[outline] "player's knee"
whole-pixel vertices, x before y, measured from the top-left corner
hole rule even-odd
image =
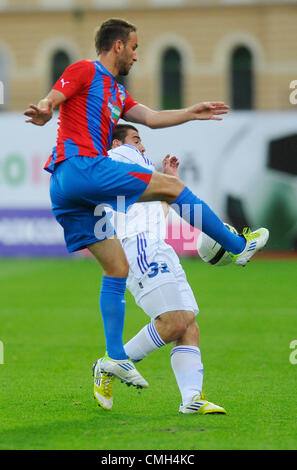
[[[194,312],[189,311],[185,311],[184,314],[186,320],[187,326],[188,327],[195,329],[198,329],[198,325],[197,325]]]
[[[177,311],[173,312],[173,316],[171,324],[172,329],[171,332],[172,341],[187,337],[191,338],[191,343],[192,341],[199,342],[199,328],[196,321],[194,313],[189,311]]]
[[[154,172],[151,181],[146,190],[141,197],[140,201],[162,200],[166,201],[171,204],[178,196],[184,188],[186,186],[177,177],[157,172]]]
[[[164,194],[164,198],[168,203],[172,203],[178,196],[184,188],[185,186],[177,177],[170,175],[166,175],[166,183],[163,188]]]
[[[200,334],[198,324],[197,324],[195,316],[193,312],[187,312],[187,327],[185,332],[182,338],[182,340],[189,344],[195,344],[199,345],[200,339]]]
[[[128,262],[125,257],[119,262],[114,262],[104,268],[104,274],[105,276],[114,277],[119,277],[121,278],[128,277],[129,270],[129,266]]]
[[[199,337],[200,333],[198,325],[195,318],[194,313],[193,316],[193,320],[188,324],[187,329],[187,333],[189,333],[195,341],[199,341]]]
[[[165,317],[165,315],[160,317],[166,325],[167,332],[168,336],[168,339],[170,339],[170,341],[174,341],[178,339],[183,336],[187,329],[187,321],[186,316],[185,316],[183,311],[173,311],[167,313]]]

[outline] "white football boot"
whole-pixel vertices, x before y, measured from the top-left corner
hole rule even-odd
[[[97,361],[98,367],[101,373],[104,373],[108,375],[115,376],[128,385],[132,385],[138,388],[147,388],[149,385],[147,381],[140,374],[135,367],[133,363],[130,359],[121,360],[117,360],[110,358],[107,355]]]
[[[186,414],[192,414],[196,413],[201,415],[218,413],[219,414],[226,414],[226,410],[223,408],[208,401],[203,391],[201,394],[193,397],[191,401],[185,404],[181,404],[179,409],[179,413]]]
[[[265,228],[260,228],[257,230],[252,232],[250,228],[244,228],[242,234],[246,241],[246,245],[244,250],[240,253],[236,255],[230,253],[234,264],[244,266],[250,261],[251,257],[265,246],[268,240],[269,236],[269,231]]]

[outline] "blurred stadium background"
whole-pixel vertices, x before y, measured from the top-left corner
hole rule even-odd
[[[158,166],[167,152],[176,155],[181,159],[180,174],[183,180],[215,209],[223,219],[240,229],[245,225],[269,227],[271,233],[269,250],[285,250],[295,254],[297,247],[297,132],[296,128],[297,104],[295,89],[297,77],[297,1],[238,0],[68,0],[0,0],[0,7],[0,101],[0,130],[1,136],[0,159],[0,256],[66,255],[62,231],[51,215],[48,191],[49,175],[42,169],[55,142],[57,115],[46,127],[40,128],[25,124],[23,112],[29,103],[38,103],[69,64],[85,58],[96,59],[93,42],[94,30],[108,17],[123,17],[137,26],[139,39],[138,62],[122,81],[135,99],[155,109],[177,108],[205,100],[223,100],[231,106],[232,112],[221,122],[190,123],[176,128],[153,131],[139,126],[148,155]],[[194,254],[195,244],[171,240],[179,253]],[[194,236],[186,230],[182,233],[187,242]]]
[[[1,282],[0,333],[0,449],[264,449],[296,449],[296,349],[296,313],[297,195],[297,1],[237,0],[0,0],[0,278]],[[55,143],[58,113],[44,128],[26,124],[23,112],[28,105],[44,97],[68,64],[83,59],[96,59],[93,41],[95,29],[109,17],[122,17],[137,25],[139,39],[138,60],[124,83],[135,99],[155,109],[180,107],[207,100],[224,100],[233,110],[220,122],[193,122],[175,128],[152,130],[139,126],[148,155],[158,166],[168,152],[181,159],[180,174],[183,180],[215,209],[223,219],[240,229],[245,225],[269,227],[271,234],[265,260],[259,259],[244,270],[233,267],[219,270],[189,257],[182,262],[201,310],[199,317],[206,389],[209,399],[227,408],[226,420],[218,415],[205,420],[177,414],[180,397],[170,366],[170,344],[141,363],[140,370],[150,383],[150,388],[141,394],[116,383],[114,410],[107,414],[94,405],[92,394],[91,364],[104,353],[105,344],[101,319],[98,310],[98,293],[101,271],[96,261],[80,256],[67,256],[62,230],[52,216],[48,191],[49,174],[42,169]],[[195,234],[186,224],[181,227],[171,218],[167,237],[180,255],[195,255]],[[127,313],[125,322],[124,341],[130,339],[148,320],[127,291]],[[284,259],[289,254],[289,260],[274,260],[276,253]]]

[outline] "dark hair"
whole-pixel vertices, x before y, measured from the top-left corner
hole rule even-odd
[[[95,47],[98,55],[104,51],[109,51],[116,40],[121,40],[125,45],[129,37],[130,32],[136,32],[136,27],[132,24],[129,23],[124,20],[120,19],[110,19],[105,21],[96,32],[95,37]]]
[[[133,126],[129,124],[118,124],[114,129],[112,135],[112,141],[116,139],[124,143],[125,139],[127,135],[128,130],[130,129],[134,130],[138,132],[138,129]]]

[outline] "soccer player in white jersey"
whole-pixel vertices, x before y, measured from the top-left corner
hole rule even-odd
[[[135,362],[139,362],[152,352],[173,341],[174,343],[171,353],[171,364],[182,398],[182,403],[179,408],[179,413],[196,413],[200,414],[217,413],[226,413],[225,409],[208,401],[202,391],[203,379],[203,367],[199,345],[199,329],[195,318],[199,311],[196,301],[183,269],[173,248],[164,241],[166,230],[166,216],[169,210],[167,202],[155,202],[135,203],[125,215],[116,220],[117,235],[123,246],[130,267],[127,286],[133,295],[136,302],[152,320],[135,335],[124,347],[126,354]],[[113,132],[112,148],[108,153],[113,160],[129,163],[136,163],[146,168],[154,169],[154,165],[144,154],[145,150],[137,129],[130,125],[118,125]],[[113,405],[112,387],[114,378],[100,371],[99,361],[94,367],[94,396],[98,404],[105,409],[111,409]],[[178,177],[178,158],[167,155],[163,161],[163,172]]]

